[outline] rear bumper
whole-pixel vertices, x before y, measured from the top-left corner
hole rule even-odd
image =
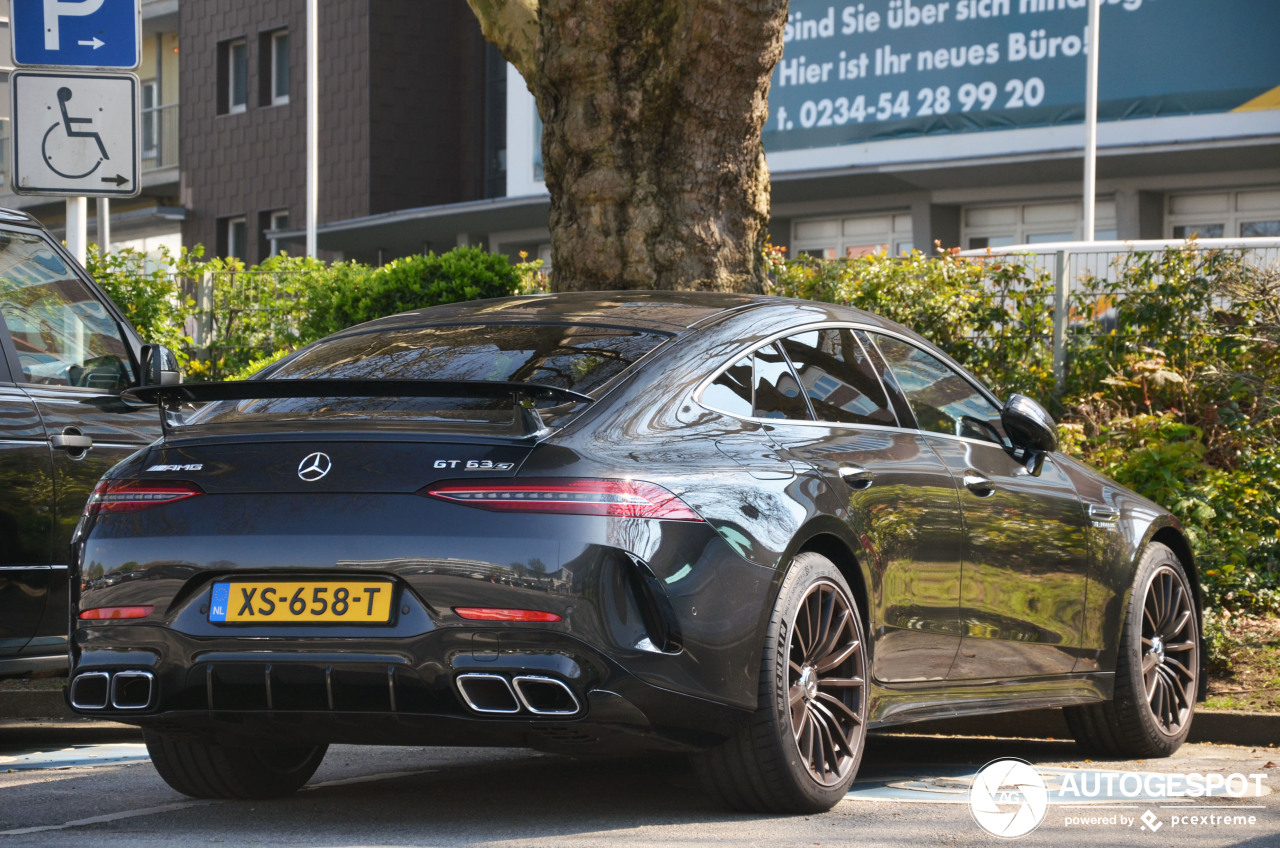
[[[78,552],[72,609],[152,605],[153,615],[139,620],[75,621],[71,641],[71,690],[79,712],[142,724],[164,722],[205,727],[232,715],[261,726],[327,727],[337,741],[401,741],[405,743],[512,744],[511,738],[559,723],[593,723],[675,740],[723,735],[726,721],[756,709],[759,655],[776,572],[745,560],[709,525],[696,522],[558,515],[502,515],[411,495],[323,495],[205,496],[94,523]],[[240,578],[321,578],[383,576],[393,582],[392,620],[386,625],[230,625],[209,621],[213,583]],[[548,714],[540,714],[513,690],[519,710],[479,712],[461,696],[459,675],[492,674],[514,688],[518,676],[547,679]],[[127,670],[154,674],[154,696],[121,710],[74,696],[78,674],[104,671],[109,679]],[[553,624],[470,622],[453,612],[457,606],[544,610],[562,618]],[[556,706],[558,685],[566,686],[578,708],[571,713]],[[346,728],[336,717],[360,714],[371,719]],[[455,729],[440,735],[432,722]]]
[[[365,641],[325,645],[293,640],[274,640],[270,645],[214,644],[155,625],[118,625],[79,632],[79,660],[72,674],[67,698],[74,712],[157,729],[234,737],[353,744],[529,746],[545,750],[582,750],[605,745],[612,751],[629,740],[637,746],[687,750],[712,744],[751,711],[647,684],[610,658],[569,636],[526,630],[438,630],[396,646]],[[497,684],[493,692],[512,691],[509,703],[497,702],[480,688],[465,691],[469,679]],[[567,694],[557,702],[550,699],[561,688]]]

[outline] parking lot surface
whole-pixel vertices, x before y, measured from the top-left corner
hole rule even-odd
[[[272,802],[195,801],[169,790],[145,759],[145,750],[126,729],[29,728],[13,723],[0,728],[0,846],[141,846],[236,845],[377,846],[389,845],[596,846],[757,845],[761,846],[912,845],[1041,845],[1280,846],[1280,799],[1271,791],[1280,749],[1187,744],[1169,761],[1086,763],[1071,742],[886,735],[872,736],[855,790],[830,813],[797,818],[726,813],[712,804],[681,757],[650,757],[638,759],[566,757],[500,749],[386,748],[334,746],[310,786],[294,797]],[[1240,798],[1090,798],[1083,804],[1050,803],[1037,830],[1018,840],[997,839],[978,827],[967,798],[972,776],[989,760],[1023,758],[1043,774],[1052,788],[1066,778],[1105,786],[1098,775],[1127,773],[1267,775],[1252,782],[1264,791]]]

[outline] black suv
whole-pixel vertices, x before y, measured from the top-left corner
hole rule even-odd
[[[68,598],[67,567],[71,535],[94,485],[107,469],[158,436],[160,427],[154,407],[139,409],[120,402],[120,391],[140,385],[143,371],[151,371],[149,382],[177,381],[169,352],[144,344],[121,312],[72,257],[32,216],[9,210],[0,210],[0,435],[0,677],[67,666]]]

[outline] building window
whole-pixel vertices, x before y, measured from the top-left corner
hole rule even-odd
[[[1084,239],[1083,226],[1083,203],[1075,202],[965,207],[963,220],[962,243],[967,250],[1005,247],[1014,245],[1080,241]],[[1095,240],[1110,241],[1117,239],[1116,209],[1114,201],[1098,201],[1096,208]]]
[[[248,75],[248,66],[247,43],[245,39],[238,39],[220,43],[218,53],[219,65],[218,70],[219,84],[218,111],[222,114],[227,114],[243,112],[247,109]]]
[[[879,253],[891,253],[896,256],[909,253],[914,249],[912,215],[902,213],[856,216],[852,217],[798,221],[793,225],[791,256],[805,255],[825,259],[850,258]]]
[[[1194,238],[1280,237],[1280,189],[1171,195],[1168,200],[1168,213],[1166,223],[1166,236],[1178,240]]]
[[[289,228],[290,215],[288,210],[275,210],[261,213],[260,224],[263,234],[261,244],[267,247],[264,258],[281,254],[285,248],[285,243],[272,234],[281,232]]]
[[[155,159],[158,155],[159,129],[157,106],[158,83],[152,80],[141,83],[141,123],[142,145],[142,159]]]
[[[218,234],[219,254],[227,258],[236,258],[244,261],[247,257],[247,222],[244,216],[221,219]]]
[[[260,102],[262,106],[283,105],[289,103],[290,87],[290,35],[288,29],[280,29],[260,34],[259,39],[259,86]]]

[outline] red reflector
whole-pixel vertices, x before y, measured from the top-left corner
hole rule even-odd
[[[112,607],[96,608],[83,611],[78,615],[81,620],[138,619],[150,616],[154,610],[154,606],[125,606],[121,607]]]
[[[462,618],[471,620],[492,621],[554,622],[558,622],[562,620],[561,616],[549,612],[518,609],[476,608],[467,608],[455,607],[454,612]]]
[[[466,505],[496,511],[567,514],[694,521],[702,520],[697,514],[672,493],[657,485],[639,481],[584,479],[526,479],[512,482],[476,482],[444,481],[427,486],[422,494]]]
[[[200,495],[204,493],[196,484],[181,481],[102,480],[94,489],[85,509],[86,516],[101,513],[111,513],[137,511]]]

